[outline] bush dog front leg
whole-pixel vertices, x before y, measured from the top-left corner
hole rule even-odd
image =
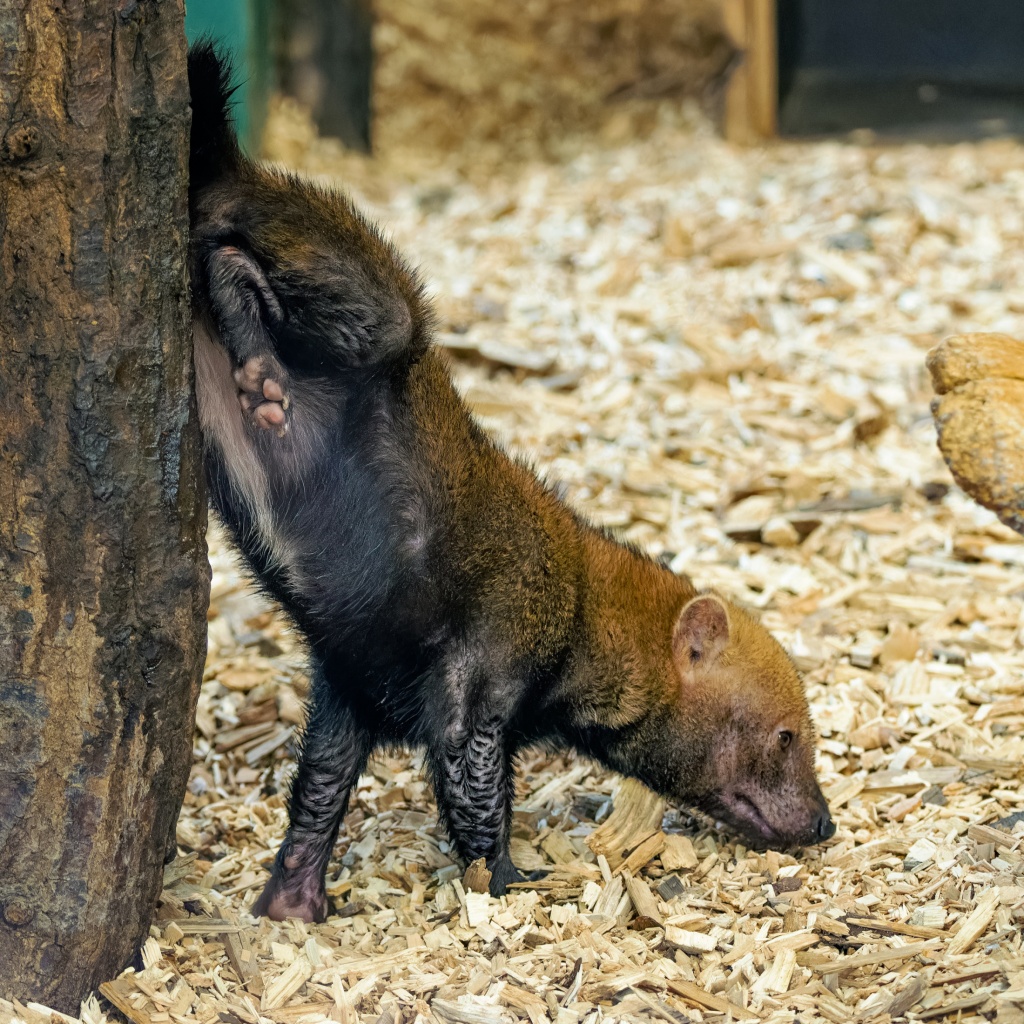
[[[496,715],[469,712],[445,727],[428,751],[438,807],[456,850],[467,863],[483,857],[491,874],[490,891],[495,897],[504,894],[508,885],[524,879],[511,860],[509,846],[515,785],[514,762],[504,735],[502,719]]]

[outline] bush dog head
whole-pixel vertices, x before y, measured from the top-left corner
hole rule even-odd
[[[803,683],[784,649],[754,617],[715,593],[699,593],[687,577],[675,575],[624,547],[588,542],[590,570],[600,575],[603,584],[590,590],[583,612],[584,652],[570,675],[579,681],[579,694],[590,701],[585,717],[591,725],[574,743],[623,774],[630,774],[683,807],[694,807],[735,829],[752,848],[807,846],[830,838],[836,831],[815,775],[815,736]]]
[[[688,602],[679,615],[672,640],[673,658],[680,682],[680,698],[692,719],[703,724],[698,737],[706,746],[705,770],[678,795],[733,827],[753,846],[803,846],[830,838],[836,831],[814,773],[814,735],[803,685],[790,659],[772,636],[744,612],[712,595],[700,595]]]

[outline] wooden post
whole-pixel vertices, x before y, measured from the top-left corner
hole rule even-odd
[[[372,47],[372,13],[370,0],[277,0],[280,80],[282,91],[309,107],[320,134],[339,138],[349,147],[369,152],[371,145]]]
[[[0,996],[34,999],[77,1016],[81,997],[123,968],[147,934],[189,773],[194,715],[205,652],[205,617],[209,588],[200,436],[191,395],[192,367],[186,268],[189,110],[182,0],[81,0],[68,4],[0,0],[3,47],[0,77],[0,479]]]
[[[733,72],[726,89],[724,117],[724,134],[728,140],[742,144],[752,144],[777,136],[778,90],[776,0],[723,0],[723,15],[726,29],[734,44],[741,52],[740,63]]]

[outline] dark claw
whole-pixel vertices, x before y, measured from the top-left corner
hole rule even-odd
[[[514,883],[526,881],[523,875],[507,857],[497,860],[488,866],[492,873],[489,889],[491,895],[496,897],[507,894],[507,887]]]

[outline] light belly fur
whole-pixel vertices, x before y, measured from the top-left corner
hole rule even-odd
[[[226,470],[231,487],[237,498],[245,503],[255,527],[258,541],[277,567],[291,574],[295,571],[290,546],[279,530],[273,514],[267,475],[256,447],[245,425],[237,388],[233,379],[231,360],[225,348],[213,338],[203,325],[196,323],[193,328],[194,357],[198,408],[205,444],[214,446]]]

